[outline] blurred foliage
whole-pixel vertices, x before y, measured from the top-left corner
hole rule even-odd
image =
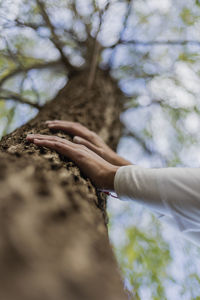
[[[151,167],[182,166],[199,167],[200,161],[199,143],[200,139],[200,98],[200,38],[199,34],[200,22],[200,0],[185,0],[174,2],[170,0],[113,0],[109,1],[99,0],[53,0],[15,0],[0,0],[0,137],[26,122],[36,114],[39,108],[52,99],[68,80],[71,69],[78,69],[90,66],[94,59],[94,50],[98,40],[101,45],[98,56],[99,67],[107,70],[117,81],[126,99],[121,119],[125,126],[124,137],[124,155],[135,163]],[[200,299],[200,271],[198,267],[200,254],[197,248],[182,242],[171,233],[170,238],[166,239],[166,232],[155,217],[144,211],[123,203],[120,207],[120,212],[115,214],[113,208],[110,213],[110,234],[125,280],[125,285],[135,299]],[[115,231],[120,225],[125,242],[116,242]],[[180,268],[175,247],[182,258]],[[141,226],[143,220],[146,226]]]
[[[163,239],[159,227],[155,225],[157,220],[153,220],[151,226],[155,230],[144,232],[136,227],[128,228],[126,233],[128,238],[127,244],[117,250],[121,252],[120,256],[121,260],[120,262],[125,276],[127,276],[129,282],[133,287],[133,294],[136,299],[140,299],[139,296],[139,290],[144,289],[151,289],[151,299],[166,299],[165,292],[164,280],[169,277],[166,271],[168,265],[171,261],[170,251],[167,243]]]
[[[13,107],[9,108],[6,107],[5,102],[1,100],[0,103],[0,125],[2,128],[2,136],[8,133],[9,131],[9,127],[13,120],[13,119],[15,112],[15,104]]]

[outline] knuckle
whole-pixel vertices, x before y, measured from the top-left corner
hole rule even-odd
[[[80,148],[78,152],[77,153],[78,159],[80,160],[85,159],[86,155],[86,152],[83,150],[85,150],[83,147],[81,150]],[[85,146],[84,145],[84,147],[85,147]]]
[[[57,136],[54,136],[53,139],[56,143],[57,142],[61,143],[63,139]]]
[[[89,133],[89,137],[93,142],[96,138],[96,133],[90,130]]]
[[[52,136],[52,139],[55,141],[59,140],[58,139],[58,137],[56,136]]]
[[[105,154],[104,150],[101,148],[98,149],[99,155],[103,157]]]
[[[86,146],[81,144],[80,146],[79,144],[79,148],[83,151],[88,149],[87,148]]]
[[[62,148],[63,147],[62,142],[61,144],[58,140],[56,143],[55,141],[55,146],[59,148]]]
[[[74,128],[75,128],[79,127],[79,123],[77,122],[72,122],[71,126]]]
[[[77,157],[79,161],[84,159],[86,157],[81,153],[79,152],[77,156]]]
[[[55,139],[57,142],[61,142],[62,140],[62,138],[56,136]]]
[[[83,129],[87,128],[78,122],[75,122],[74,124],[76,128],[80,130],[85,130]]]
[[[77,128],[76,124],[72,123],[70,126],[71,129],[73,130],[77,129]]]

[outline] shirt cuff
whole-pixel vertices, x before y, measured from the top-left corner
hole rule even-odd
[[[170,215],[169,211],[166,208],[162,201],[160,191],[158,187],[157,178],[159,175],[159,169],[152,169],[134,165],[130,165],[128,166],[124,166],[119,168],[115,174],[114,183],[114,188],[116,193],[120,200],[127,201],[133,200],[143,205],[152,211],[157,213],[166,215]]]
[[[127,189],[127,184],[129,185],[130,183],[132,187],[132,185],[129,178],[130,176],[130,168],[131,166],[131,170],[134,171],[142,167],[136,165],[132,165],[130,166],[123,166],[119,168],[118,169],[115,175],[114,180],[114,186],[115,192],[120,199],[120,200],[127,201],[132,199],[133,197],[128,193],[129,189],[128,187]]]

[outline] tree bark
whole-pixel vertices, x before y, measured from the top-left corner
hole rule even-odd
[[[24,139],[28,133],[50,134],[49,129],[44,125],[44,120],[58,119],[78,121],[101,135],[104,140],[114,148],[122,130],[118,119],[121,107],[119,90],[109,76],[98,70],[92,90],[87,90],[87,72],[82,72],[71,78],[69,82],[59,93],[52,102],[45,105],[35,119],[3,138],[0,144],[0,282],[0,299],[5,300],[81,300],[122,300],[127,298],[123,290],[123,286],[115,259],[108,239],[105,196],[99,194],[89,180],[82,175],[76,165],[72,162],[53,151],[30,144]],[[52,133],[71,140],[71,137],[60,131]]]

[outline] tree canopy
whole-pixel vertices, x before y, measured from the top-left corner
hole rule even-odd
[[[121,116],[125,129],[118,150],[133,162],[147,167],[188,166],[198,167],[200,163],[199,147],[200,105],[199,97],[200,91],[200,38],[199,34],[200,16],[200,1],[146,0],[112,0],[108,1],[100,0],[66,0],[20,0],[16,1],[0,0],[0,137],[10,132],[37,114],[38,110],[56,94],[71,77],[73,73],[83,69],[87,70],[88,82],[88,90],[92,86],[96,69],[101,68],[108,72],[118,83],[124,95],[124,111]],[[173,241],[176,234],[168,229],[140,207],[133,204],[114,204],[110,201],[110,235],[125,278],[126,287],[139,299],[170,299],[172,290],[177,299],[198,299],[200,292],[199,270],[197,264],[199,260],[199,249],[177,238],[177,242]],[[173,269],[181,265],[180,272]],[[179,251],[181,258],[177,257]]]

